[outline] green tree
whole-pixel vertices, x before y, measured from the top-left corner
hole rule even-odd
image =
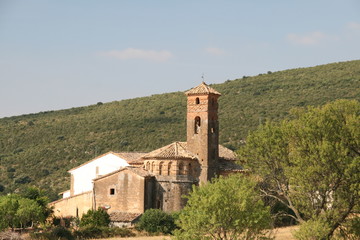
[[[28,187],[19,195],[25,198],[33,200],[40,206],[42,210],[42,214],[44,218],[44,220],[49,217],[52,213],[53,212],[51,208],[49,206],[48,208],[49,199],[44,191],[36,187],[32,186]]]
[[[18,195],[13,194],[9,195],[0,197],[0,229],[3,229],[9,227],[13,229],[16,227],[25,227],[31,225],[35,222],[38,222],[44,220],[44,216],[42,212],[41,206],[38,205],[36,201],[18,196]]]
[[[144,212],[144,213],[140,218],[139,223],[135,226],[140,230],[144,230],[151,233],[157,233],[155,232],[168,234],[172,232],[176,227],[173,216],[159,209],[149,209]]]
[[[19,206],[16,212],[16,215],[18,223],[23,228],[27,226],[33,226],[34,222],[43,221],[45,220],[42,207],[35,201],[27,198],[19,198],[18,200]]]
[[[245,146],[239,150],[240,159],[256,174],[262,178],[261,189],[264,196],[275,199],[283,204],[293,211],[292,217],[301,223],[310,220],[316,222],[325,222],[328,230],[324,239],[328,239],[332,237],[336,229],[343,228],[351,215],[357,213],[356,209],[359,209],[360,192],[360,105],[357,101],[339,100],[317,108],[311,106],[306,109],[297,109],[293,110],[289,120],[284,120],[281,124],[268,123],[249,135]],[[301,224],[308,227],[309,225]]]
[[[16,212],[19,207],[18,197],[14,195],[8,195],[6,196],[1,196],[0,199],[0,231],[4,229],[9,227],[14,228],[18,222],[17,216]]]
[[[256,188],[256,182],[249,177],[241,175],[232,175],[228,177],[222,177],[215,179],[210,183],[198,187],[194,187],[192,193],[189,195],[187,204],[181,212],[177,223],[181,228],[181,230],[176,230],[176,239],[258,239],[265,236],[265,229],[269,228],[271,222],[269,208],[265,207]]]
[[[81,219],[80,224],[81,227],[86,226],[102,227],[102,226],[106,227],[109,225],[110,221],[110,217],[108,213],[103,209],[102,208],[98,208],[98,210],[94,210],[90,209],[87,213],[83,215]]]

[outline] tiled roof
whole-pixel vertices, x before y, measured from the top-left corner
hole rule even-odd
[[[125,160],[130,164],[133,161],[135,161],[141,158],[145,153],[139,152],[114,152],[110,151],[94,158],[84,163],[69,170],[67,171],[70,172],[83,166],[87,164],[105,156],[109,154],[112,154],[117,156]]]
[[[138,167],[134,167],[128,166],[129,167],[125,167],[129,170],[140,176],[145,177],[152,176],[152,174],[148,171],[142,168]]]
[[[127,166],[120,169],[109,173],[105,175],[100,176],[94,179],[94,181],[96,181],[100,179],[105,178],[112,175],[125,170],[128,170],[138,175],[138,176],[145,177],[152,176],[152,174],[148,171],[140,167],[128,166]]]
[[[141,152],[114,152],[114,154],[125,160],[130,164],[130,163],[139,159],[145,154],[147,153]]]
[[[190,95],[207,94],[211,94],[222,95],[219,92],[214,89],[210,87],[204,82],[201,83],[201,84],[185,92],[186,95]]]
[[[185,142],[175,142],[168,145],[144,155],[142,158],[145,159],[197,159],[197,156],[187,150],[187,143]]]
[[[187,150],[187,142],[175,142],[170,144],[159,149],[153,151],[147,154],[143,155],[142,159],[198,159],[197,155],[196,155],[191,152]],[[220,159],[229,160],[237,160],[235,153],[231,150],[221,145],[219,145],[219,157]],[[136,160],[140,163],[142,161],[140,160]]]
[[[135,220],[140,216],[142,215],[141,213],[137,213],[121,212],[113,212],[109,214],[110,216],[110,221],[113,222],[131,222]]]
[[[219,145],[219,157],[220,159],[231,160],[237,160],[236,154],[231,150],[221,145]]]

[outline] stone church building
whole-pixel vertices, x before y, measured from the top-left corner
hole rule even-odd
[[[71,175],[70,190],[63,192],[63,198],[50,204],[54,209],[54,214],[59,217],[79,217],[90,209],[96,209],[100,207],[105,208],[113,219],[127,219],[130,215],[136,217],[149,208],[158,208],[168,212],[181,210],[185,205],[187,200],[181,197],[188,194],[193,185],[199,185],[207,182],[213,177],[241,171],[241,167],[235,164],[236,157],[233,151],[222,146],[219,143],[218,100],[221,94],[203,82],[185,93],[187,97],[187,142],[175,142],[148,153],[109,152],[68,171]]]

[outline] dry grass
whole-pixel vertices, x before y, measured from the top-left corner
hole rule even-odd
[[[292,227],[288,227],[278,228],[274,230],[275,240],[295,240],[295,239],[292,234],[298,227],[296,226],[290,226]]]
[[[292,236],[292,232],[297,229],[297,226],[293,226],[291,227],[278,228],[276,229],[274,231],[275,240],[294,240],[296,239]],[[170,238],[170,236],[140,236],[140,237],[120,238],[111,238],[105,240],[169,240]]]
[[[100,240],[169,240],[170,238],[170,236],[141,236],[139,237],[120,238],[113,238],[101,239],[97,239]]]

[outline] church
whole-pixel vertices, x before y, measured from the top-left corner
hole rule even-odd
[[[168,212],[181,210],[186,205],[186,200],[182,196],[187,195],[194,185],[201,185],[220,175],[226,175],[236,172],[242,172],[242,168],[235,163],[236,159],[234,152],[219,144],[218,99],[221,94],[203,82],[201,84],[185,92],[187,99],[187,142],[174,142],[168,145],[147,153],[135,152],[108,152],[68,171],[71,175],[70,190],[61,193],[63,198],[49,204],[54,208],[54,215],[58,217],[80,217],[90,209],[96,209],[100,207],[107,210],[114,222],[117,218],[120,222],[131,221],[142,214],[146,209],[155,208]]]

